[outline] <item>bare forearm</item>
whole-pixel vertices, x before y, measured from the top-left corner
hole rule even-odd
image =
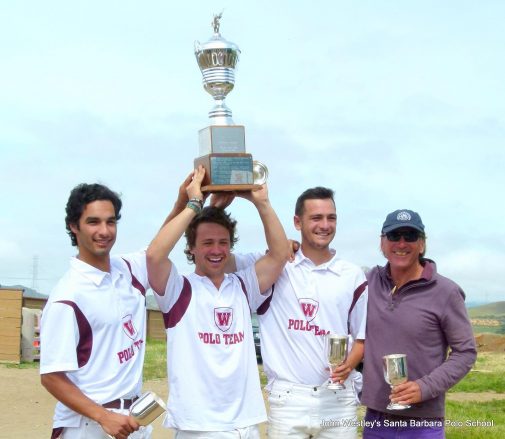
[[[162,228],[172,220],[179,214],[183,211],[186,206],[186,202],[182,202],[178,199],[174,205],[171,212],[169,214],[163,223],[161,227]]]
[[[74,411],[99,423],[104,431],[110,436],[120,439],[126,439],[133,431],[138,430],[139,425],[133,417],[107,410],[84,395],[74,383],[68,379],[67,375],[63,371],[41,375],[41,383],[53,396]]]
[[[162,227],[149,246],[147,252],[148,261],[155,262],[167,258],[183,234],[185,230],[195,215],[195,211],[189,208],[184,208],[180,213],[170,220]]]
[[[364,354],[364,340],[355,340],[352,348],[348,355],[346,362],[349,366],[351,369],[355,369],[358,364],[362,361]]]
[[[275,259],[275,261],[283,264],[289,259],[289,244],[285,232],[279,219],[269,201],[267,201],[256,206],[258,210],[263,226],[266,240],[269,252],[268,253],[269,257]]]
[[[256,206],[260,215],[263,225],[269,252],[256,262],[255,266],[259,287],[262,293],[268,290],[277,279],[281,273],[283,268],[289,257],[289,245],[283,228],[275,212],[267,200]]]
[[[163,223],[161,227],[165,226],[169,222],[173,219],[184,210],[189,199],[186,192],[186,187],[191,183],[193,172],[191,172],[186,178],[182,184],[180,185],[177,198],[171,211]]]
[[[82,415],[99,422],[99,419],[105,415],[107,410],[84,395],[68,378],[65,373],[59,372],[57,373],[41,374],[41,383],[54,397],[72,410]]]

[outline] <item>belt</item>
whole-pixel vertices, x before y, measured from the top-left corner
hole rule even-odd
[[[135,401],[140,397],[136,396],[131,399],[124,399],[120,398],[103,404],[101,405],[105,408],[116,409],[130,409],[130,408],[134,401]]]
[[[305,392],[309,391],[314,392],[322,391],[323,389],[327,389],[327,385],[318,386],[302,384],[281,380],[274,380],[274,384],[287,391],[292,391],[290,390],[296,391],[296,390]]]

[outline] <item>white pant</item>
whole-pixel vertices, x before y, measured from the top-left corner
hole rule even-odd
[[[332,439],[336,438],[355,439],[357,435],[357,403],[354,391],[350,382],[346,382],[346,390],[330,390],[325,386],[312,386],[296,384],[283,381],[274,381],[268,397],[270,407],[269,412],[268,437],[272,439],[295,438],[305,438]]]
[[[99,423],[83,416],[80,427],[65,427],[61,436],[61,439],[110,439],[110,437],[102,428]],[[128,439],[151,439],[152,426],[150,426],[142,427],[137,431],[128,436]],[[126,410],[113,409],[112,411],[123,414],[128,415],[130,411]]]
[[[247,427],[233,430],[229,431],[198,431],[178,430],[176,431],[174,439],[260,439],[259,430],[257,425]]]

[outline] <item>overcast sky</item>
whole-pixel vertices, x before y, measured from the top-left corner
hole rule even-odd
[[[297,238],[292,222],[295,199],[305,188],[321,185],[335,189],[339,225],[334,245],[341,256],[365,267],[385,263],[379,249],[379,232],[387,212],[406,207],[420,212],[428,234],[428,256],[436,261],[440,272],[462,285],[469,301],[504,300],[499,274],[505,265],[504,203],[505,67],[503,52],[505,45],[505,2],[499,1],[306,1],[132,1],[21,1],[3,2],[0,11],[0,284],[32,286],[34,266],[38,290],[47,294],[67,268],[69,258],[76,253],[64,230],[64,208],[70,189],[80,182],[102,182],[122,194],[124,208],[114,252],[132,251],[148,244],[172,206],[178,186],[191,169],[198,152],[198,130],[209,124],[207,114],[214,102],[204,90],[193,52],[194,40],[206,41],[212,34],[212,15],[224,9],[221,30],[223,37],[238,44],[242,52],[233,90],[227,100],[235,122],[246,127],[247,150],[269,167],[271,199],[290,237]],[[238,251],[246,252],[265,248],[259,219],[252,206],[240,199],[229,208],[239,223]],[[190,271],[179,245],[172,257],[182,271]]]

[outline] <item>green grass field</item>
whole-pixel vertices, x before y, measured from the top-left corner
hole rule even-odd
[[[475,334],[487,333],[503,335],[505,334],[505,325],[502,324],[501,326],[487,326],[473,325],[473,329]]]
[[[505,437],[505,400],[495,400],[484,402],[458,402],[448,401],[446,404],[446,422],[450,422],[453,426],[446,426],[446,435],[447,439],[458,439],[462,438],[481,439],[501,439]],[[486,423],[492,422],[493,426],[487,426]]]
[[[479,353],[476,363],[468,375],[448,392],[490,392],[505,393],[505,382],[504,378],[505,372],[505,353],[486,353]]]
[[[143,376],[144,381],[149,380],[167,378],[166,349],[166,342],[147,338],[147,343]]]

